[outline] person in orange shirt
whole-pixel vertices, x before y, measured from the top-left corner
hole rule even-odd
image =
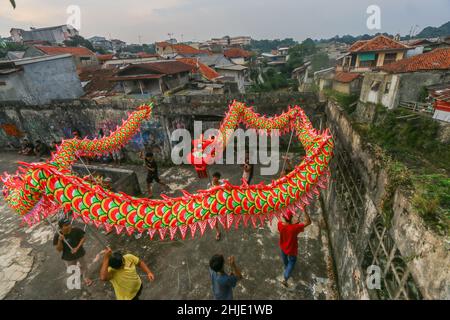
[[[297,260],[298,250],[298,235],[303,232],[305,227],[309,226],[311,224],[311,220],[307,212],[305,210],[305,220],[302,224],[296,220],[292,211],[288,211],[288,213],[278,223],[278,230],[280,234],[279,246],[280,246],[283,263],[285,268],[282,283],[283,286],[288,287],[288,280],[295,266]]]

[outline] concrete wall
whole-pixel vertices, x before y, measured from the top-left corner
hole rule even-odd
[[[398,107],[400,101],[418,101],[420,93],[424,87],[436,84],[450,82],[450,71],[433,71],[431,72],[416,72],[410,73],[392,74],[381,72],[370,72],[365,74],[362,85],[360,97],[360,101],[366,103],[381,104],[390,109]],[[379,81],[380,85],[378,91],[371,90],[371,86],[374,81]],[[387,83],[389,84],[389,88],[387,92],[385,91]]]
[[[169,159],[172,143],[168,140],[172,131],[178,128],[185,128],[193,132],[193,120],[212,121],[218,123],[223,117],[230,103],[235,99],[253,105],[258,112],[269,115],[278,114],[287,109],[288,105],[301,105],[314,118],[314,111],[317,106],[315,95],[302,93],[286,94],[265,94],[226,96],[219,95],[203,96],[181,96],[161,97],[157,98],[152,118],[143,124],[140,134],[136,135],[125,148],[124,152],[129,159],[137,161],[137,152],[143,148],[144,144],[155,153],[159,159]],[[107,134],[128,117],[126,112],[133,111],[139,104],[149,101],[137,100],[124,100],[105,99],[98,104],[92,101],[82,101],[76,100],[71,102],[37,106],[28,106],[21,104],[0,104],[0,148],[5,148],[9,142],[19,144],[18,136],[25,135],[34,140],[38,138],[48,143],[54,140],[71,138],[73,130],[77,129],[81,131],[82,136],[93,138],[101,128]]]
[[[81,83],[77,75],[74,63],[72,57],[66,57],[44,61],[23,65],[24,70],[5,76],[0,76],[0,81],[5,81],[7,86],[0,86],[0,101],[23,101],[29,105],[49,104],[52,100],[61,100],[76,99],[83,95]]]
[[[353,128],[350,121],[338,105],[329,102],[326,108],[327,121],[326,126],[330,128],[336,140],[336,154],[340,154],[345,149],[348,159],[344,160],[337,155],[333,158],[331,167],[332,177],[329,187],[323,195],[324,216],[329,227],[329,237],[337,272],[340,297],[344,299],[363,299],[377,297],[379,291],[366,288],[367,264],[371,264],[369,244],[372,240],[377,221],[381,219],[380,206],[389,178],[384,166]],[[393,266],[406,271],[407,282],[418,289],[423,299],[448,299],[447,287],[450,282],[450,273],[448,266],[450,254],[445,244],[445,239],[431,232],[426,226],[411,204],[410,195],[396,189],[392,207],[393,216],[391,225],[384,225],[379,230],[384,236],[386,246],[393,248],[387,259]],[[341,168],[347,166],[351,171],[356,173],[358,187],[343,195],[337,186],[344,184],[344,190],[353,181],[351,177],[345,182]],[[361,203],[358,216],[352,217],[349,210],[345,208],[345,202],[351,198],[351,203],[357,202],[357,192],[361,193]],[[402,261],[401,266],[395,264],[397,260]],[[388,277],[383,273],[382,281]],[[380,265],[383,271],[384,266]]]

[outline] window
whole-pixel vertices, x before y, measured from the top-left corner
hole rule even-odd
[[[375,67],[376,65],[377,58],[377,54],[373,53],[364,53],[359,55],[359,62],[360,60],[359,66],[365,68]]]
[[[4,81],[0,81],[0,86],[5,86],[6,84],[6,82]]]
[[[386,65],[396,61],[396,59],[397,53],[386,53],[384,58],[384,62],[383,65]]]
[[[373,81],[371,85],[371,91],[378,91],[381,83],[379,82],[381,81]]]
[[[385,94],[389,93],[391,85],[390,81],[389,83],[388,81],[385,86],[384,94]]]

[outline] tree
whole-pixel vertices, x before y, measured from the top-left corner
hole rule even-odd
[[[311,59],[311,63],[312,69],[313,72],[327,68],[331,66],[331,62],[327,54],[322,52],[320,52],[315,54],[314,54]]]
[[[67,40],[65,40],[64,43],[66,46],[71,47],[75,47],[82,46],[87,48],[91,50],[91,51],[95,51],[95,50],[91,42],[81,36],[77,35],[76,35]]]

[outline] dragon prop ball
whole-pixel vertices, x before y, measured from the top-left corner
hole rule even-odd
[[[228,184],[191,194],[183,190],[183,197],[171,198],[164,195],[158,200],[133,197],[123,193],[112,192],[91,181],[78,177],[71,172],[71,165],[80,157],[91,157],[109,153],[122,147],[138,132],[140,124],[151,116],[153,105],[142,105],[135,111],[130,114],[128,119],[109,136],[101,139],[88,140],[72,139],[63,141],[47,163],[22,163],[15,175],[4,174],[2,178],[4,198],[11,208],[23,217],[24,221],[32,225],[62,209],[66,212],[72,211],[75,218],[80,218],[86,223],[105,228],[108,232],[114,229],[118,234],[124,231],[130,235],[135,232],[147,232],[152,240],[156,232],[162,240],[168,234],[173,240],[178,230],[183,240],[189,230],[193,238],[198,230],[203,234],[208,225],[213,229],[216,223],[221,223],[226,228],[237,227],[241,221],[247,227],[249,220],[255,228],[258,220],[263,225],[265,220],[277,217],[296,207],[303,210],[315,196],[319,196],[319,188],[326,188],[329,173],[328,166],[333,154],[334,143],[328,129],[322,132],[315,130],[303,110],[299,107],[289,108],[287,112],[272,118],[267,118],[256,113],[250,108],[239,102],[232,102],[220,128],[225,144],[231,137],[230,133],[242,122],[251,128],[272,132],[276,129],[283,133],[293,129],[305,149],[306,155],[293,171],[283,177],[268,184],[248,185],[244,183],[240,186]]]

